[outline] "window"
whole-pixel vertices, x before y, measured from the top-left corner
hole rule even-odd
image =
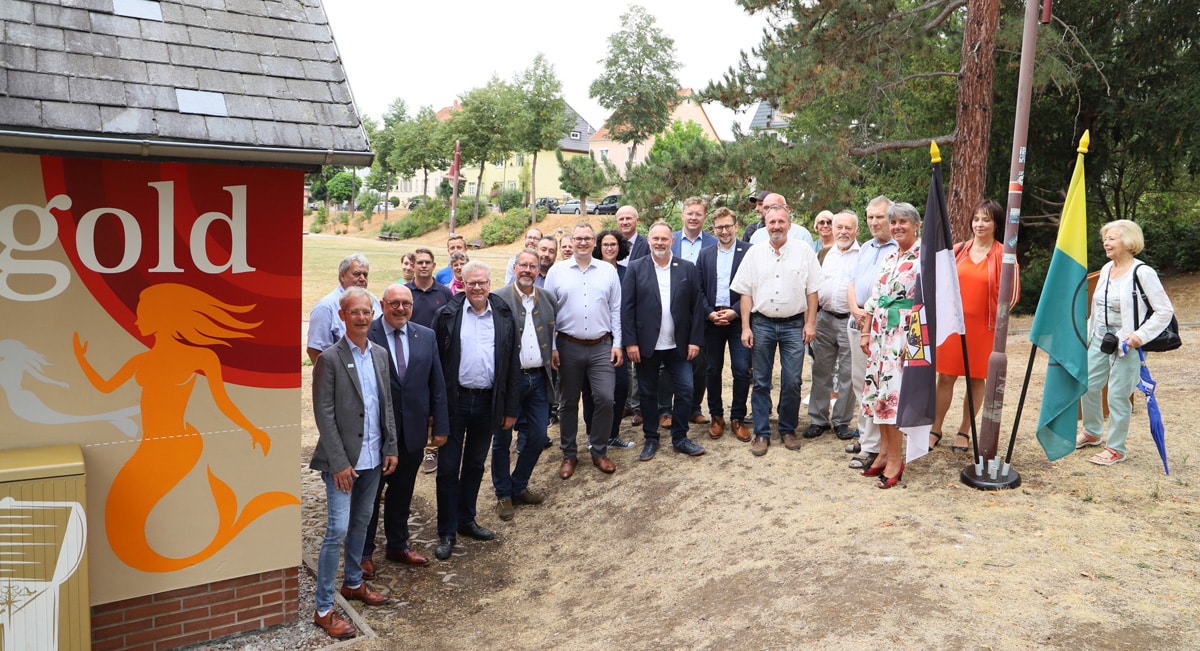
[[[515,181],[509,181],[508,184],[508,189],[511,190],[516,190],[517,188],[517,182]]]
[[[575,140],[579,140],[581,139],[581,135],[579,131],[571,131],[569,135],[570,139]]]
[[[474,182],[470,182],[468,186],[468,194],[473,195],[476,193],[476,183]]]
[[[405,179],[402,184],[402,192],[408,193],[413,191],[413,182],[409,179]]]
[[[607,161],[609,158],[609,148],[604,148],[599,150],[600,157],[601,161]]]
[[[518,154],[516,158],[516,166],[519,167],[523,167],[524,165],[524,155],[522,154]]]

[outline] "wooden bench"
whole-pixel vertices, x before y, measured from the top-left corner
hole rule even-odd
[[[388,241],[397,241],[401,239],[398,234],[390,232],[379,233],[378,239]]]
[[[468,248],[473,250],[482,249],[484,246],[484,242],[480,239],[474,239],[467,242]]]

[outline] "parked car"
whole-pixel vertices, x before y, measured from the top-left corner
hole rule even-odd
[[[425,204],[428,200],[428,198],[424,196],[418,196],[411,199],[407,206],[407,210],[413,210],[419,206]]]
[[[603,198],[596,206],[593,212],[596,214],[604,214],[615,215],[619,204],[620,196],[619,194],[610,194]]]
[[[560,214],[581,214],[579,199],[571,199],[558,206],[557,213]],[[589,201],[587,205],[587,212],[590,214],[595,214],[597,205]]]
[[[538,208],[546,208],[548,213],[552,213],[556,212],[559,206],[559,202],[556,198],[550,197],[542,197],[536,200],[535,206]]]

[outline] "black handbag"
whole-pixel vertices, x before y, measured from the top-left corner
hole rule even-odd
[[[1173,314],[1170,322],[1157,337],[1152,340],[1143,343],[1142,350],[1149,352],[1165,352],[1180,348],[1182,344],[1178,329],[1177,320]],[[1146,301],[1147,309],[1146,320],[1150,318],[1154,312],[1145,295],[1137,275],[1137,269],[1144,265],[1139,263],[1134,270],[1133,278],[1135,287],[1134,316],[1135,329],[1146,321],[1139,321],[1138,304],[1142,301]]]

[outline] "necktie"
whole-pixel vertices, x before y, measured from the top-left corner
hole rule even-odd
[[[401,340],[402,331],[394,330],[395,344],[395,360],[398,379],[402,385],[406,375],[406,365],[403,348],[403,344]]]

